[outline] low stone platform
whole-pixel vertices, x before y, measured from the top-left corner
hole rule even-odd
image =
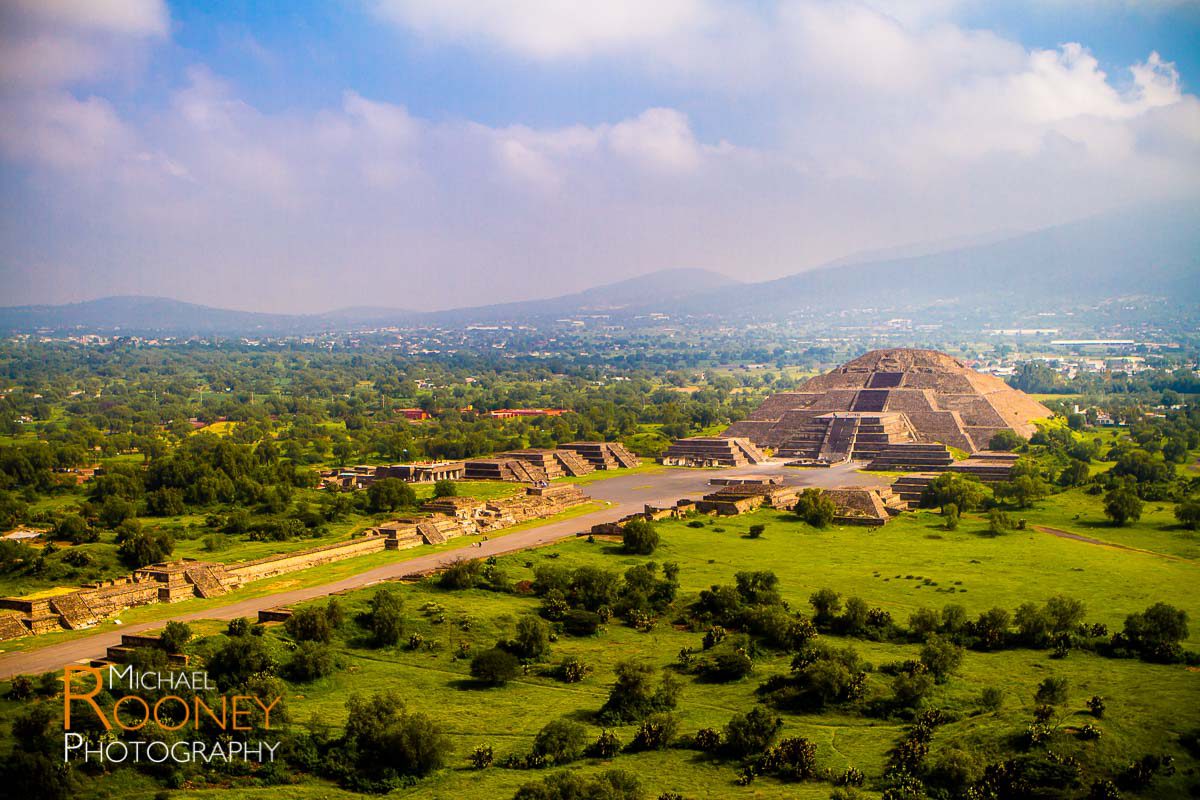
[[[766,460],[766,456],[749,439],[734,437],[692,437],[677,440],[670,445],[660,459],[664,465],[702,468],[707,467],[737,467],[760,463]]]

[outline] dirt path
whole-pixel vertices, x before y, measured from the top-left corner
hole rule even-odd
[[[1114,549],[1122,550],[1160,557],[1169,560],[1195,564],[1193,560],[1177,556],[1097,539],[1050,527],[1034,525],[1033,528],[1038,531],[1058,537]]]
[[[497,537],[474,547],[420,556],[377,567],[330,583],[232,602],[228,605],[188,612],[186,602],[180,604],[179,613],[171,619],[184,622],[205,619],[227,620],[242,617],[256,619],[259,611],[281,605],[288,605],[404,577],[431,573],[461,558],[475,559],[543,546],[577,535],[600,523],[611,522],[643,509],[646,504],[663,506],[683,497],[698,497],[711,491],[708,481],[715,476],[784,474],[786,484],[832,486],[886,484],[886,478],[853,473],[854,464],[823,470],[800,470],[783,468],[781,461],[725,470],[696,470],[672,469],[660,473],[618,476],[583,487],[588,496],[611,503],[610,507],[577,517]],[[67,664],[103,657],[108,647],[120,644],[121,636],[161,628],[167,619],[114,627],[111,623],[90,635],[28,651],[0,655],[0,679],[55,670]]]

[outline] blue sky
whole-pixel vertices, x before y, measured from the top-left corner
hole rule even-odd
[[[358,304],[435,308],[553,295],[668,267],[704,267],[749,280],[778,277],[859,251],[1048,225],[1141,203],[1192,196],[1200,176],[1200,2],[1073,0],[998,3],[969,0],[797,0],[734,4],[706,0],[614,1],[604,4],[514,0],[358,0],[353,2],[193,3],[11,0],[0,14],[0,272],[6,304],[73,301],[112,294],[162,295],[225,306],[276,311],[313,311]]]

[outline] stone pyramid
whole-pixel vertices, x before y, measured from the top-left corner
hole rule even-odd
[[[951,356],[931,350],[889,349],[872,351],[828,373],[812,378],[794,391],[774,394],[746,419],[734,424],[721,435],[750,438],[756,445],[818,458],[851,457],[859,431],[871,430],[872,448],[897,442],[940,443],[973,453],[986,449],[992,436],[1000,430],[1011,430],[1028,439],[1036,431],[1031,421],[1052,416],[1047,408],[994,376],[978,373]]]

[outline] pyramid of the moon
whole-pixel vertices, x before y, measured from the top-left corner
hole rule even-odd
[[[780,456],[829,460],[844,458],[871,459],[889,445],[904,443],[942,443],[973,453],[987,448],[992,435],[1007,428],[1028,439],[1035,431],[1033,420],[1052,416],[1047,408],[996,377],[971,370],[955,358],[937,351],[910,349],[874,350],[828,373],[810,379],[794,391],[774,394],[746,419],[733,424],[722,436],[749,437],[757,446],[775,448]]]

